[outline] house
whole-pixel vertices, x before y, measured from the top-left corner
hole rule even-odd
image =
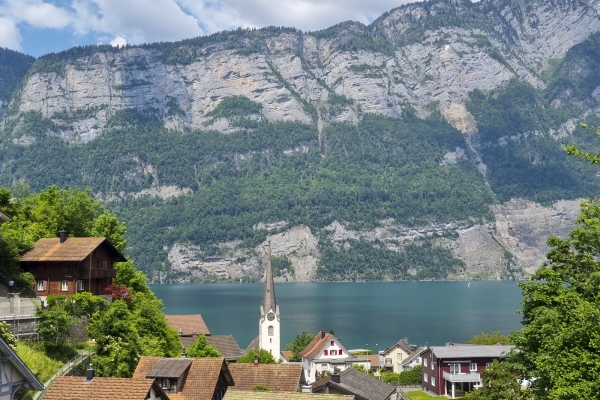
[[[335,335],[333,330],[328,333],[320,331],[306,347],[300,353],[304,370],[306,383],[311,384],[321,378],[324,374],[342,371],[355,364],[362,365],[366,370],[370,370],[371,367],[369,358],[365,356],[355,356],[348,352]]]
[[[393,371],[395,373],[399,373],[405,370],[412,369],[413,366],[420,364],[420,357],[414,357],[417,352],[417,346],[409,343],[407,338],[405,337],[393,345],[387,348],[382,352],[383,364],[384,369]],[[407,363],[410,358],[411,362]]]
[[[55,378],[52,384],[43,397],[44,400],[112,400],[117,398],[121,400],[170,400],[167,395],[153,379],[137,378],[117,378],[95,377],[91,380],[83,377],[71,376],[60,376]]]
[[[394,386],[381,381],[365,373],[352,368],[349,368],[337,374],[333,374],[317,381],[310,386],[313,393],[342,394],[353,395],[356,400],[395,400],[397,396],[397,388]]]
[[[423,390],[439,395],[445,395],[453,398],[462,397],[465,393],[481,386],[481,376],[480,371],[492,364],[493,360],[501,358],[512,350],[513,346],[493,345],[455,345],[451,343],[445,346],[433,346],[422,353],[422,386]]]
[[[377,354],[369,354],[365,356],[365,357],[369,359],[371,368],[370,371],[374,373],[375,375],[379,376],[381,367],[380,356]]]
[[[13,400],[21,390],[35,390],[40,391],[44,389],[43,385],[39,381],[27,366],[23,362],[9,345],[0,337],[0,400]]]
[[[168,396],[172,400],[222,400],[228,388],[234,385],[234,381],[228,368],[223,358],[167,358],[142,356],[132,377],[137,379],[152,378]]]
[[[259,385],[266,386],[270,392],[295,392],[299,390],[301,385],[305,383],[302,372],[302,365],[298,364],[282,363],[283,364],[236,363],[228,365],[235,384],[233,388],[237,390],[246,390],[251,391],[255,386]]]
[[[22,256],[20,262],[21,267],[24,271],[31,272],[35,277],[34,289],[39,297],[44,301],[47,295],[70,295],[80,292],[90,292],[94,295],[107,297],[108,293],[104,290],[109,286],[116,275],[114,267],[114,262],[123,262],[127,259],[105,238],[93,238],[89,237],[77,238],[66,238],[66,232],[60,231],[60,238],[44,238],[39,240],[34,244],[33,248]]]
[[[196,338],[200,335],[210,336],[211,334],[205,322],[200,314],[182,315],[164,315],[171,328],[175,329],[179,333],[180,337],[194,337]]]
[[[346,395],[322,394],[311,394],[296,392],[279,392],[257,391],[245,391],[230,389],[225,395],[224,400],[354,400],[354,396]]]

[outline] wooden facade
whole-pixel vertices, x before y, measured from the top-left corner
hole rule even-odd
[[[40,239],[29,252],[24,255],[21,260],[21,268],[25,271],[31,272],[35,277],[34,289],[38,296],[44,298],[49,295],[70,295],[80,292],[88,292],[100,296],[107,295],[106,289],[112,282],[116,275],[113,263],[126,261],[125,257],[105,238],[69,238],[62,241],[58,238],[51,239]]]

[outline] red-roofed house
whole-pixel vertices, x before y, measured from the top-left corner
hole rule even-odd
[[[60,238],[44,238],[39,240],[34,244],[33,248],[22,256],[20,262],[21,267],[24,271],[31,272],[36,278],[34,289],[39,297],[43,300],[49,295],[70,295],[80,292],[90,292],[95,295],[104,296],[108,294],[105,290],[111,283],[116,274],[113,263],[127,260],[106,238],[75,237],[71,238],[66,238],[66,232],[62,231]]]
[[[323,376],[327,373],[341,372],[354,364],[362,365],[368,371],[371,367],[369,358],[365,356],[355,356],[349,353],[347,350],[335,336],[333,330],[328,333],[320,331],[306,347],[300,353],[301,356],[307,384],[311,384]]]

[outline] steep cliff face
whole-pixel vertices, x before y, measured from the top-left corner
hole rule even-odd
[[[146,267],[154,282],[261,279],[265,254],[261,244],[270,229],[274,255],[282,265],[277,280],[370,279],[340,271],[324,276],[323,268],[348,260],[358,265],[360,243],[370,243],[387,266],[402,265],[376,274],[377,279],[408,279],[422,277],[423,263],[446,263],[449,267],[425,277],[501,279],[525,277],[543,262],[548,235],[565,236],[577,214],[578,197],[590,196],[599,186],[593,171],[567,160],[560,147],[567,142],[594,143],[576,127],[582,119],[600,115],[600,56],[597,51],[600,22],[600,0],[519,1],[515,0],[436,0],[403,6],[384,14],[369,26],[349,21],[319,32],[307,33],[291,29],[238,30],[180,42],[121,48],[79,48],[37,59],[13,95],[9,108],[0,95],[0,113],[7,109],[1,138],[0,171],[1,182],[35,181],[38,187],[53,183],[89,185],[107,204],[131,218],[133,252],[153,267]],[[262,202],[275,205],[278,210],[265,210]],[[69,180],[58,172],[67,165]]]

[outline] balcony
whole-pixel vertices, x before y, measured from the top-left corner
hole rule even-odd
[[[467,373],[452,374],[444,370],[443,375],[444,379],[450,382],[480,382],[481,378],[480,373],[475,372]]]

